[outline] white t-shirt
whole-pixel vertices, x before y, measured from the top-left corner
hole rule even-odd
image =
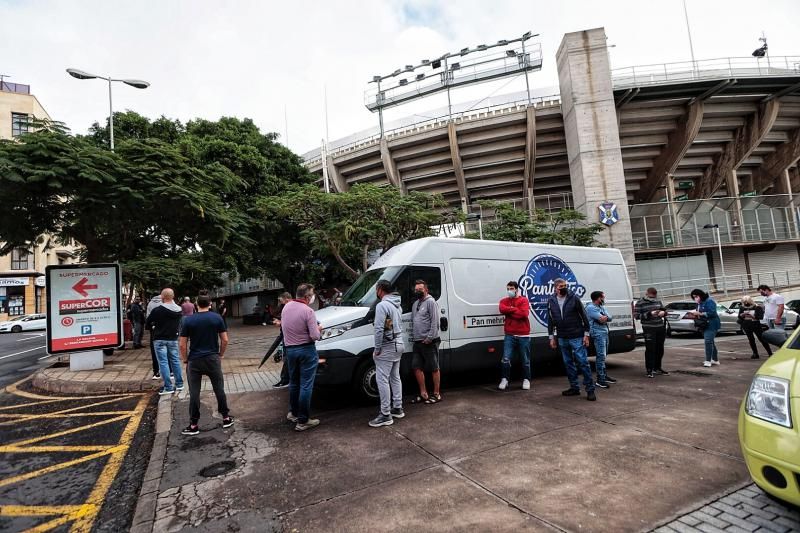
[[[772,293],[771,295],[765,298],[765,319],[775,319],[777,316],[778,306],[785,303],[784,299],[781,295],[776,293]]]

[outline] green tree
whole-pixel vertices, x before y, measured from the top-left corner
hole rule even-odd
[[[531,217],[526,210],[516,210],[512,203],[484,202],[482,208],[495,211],[495,219],[485,223],[483,228],[484,238],[492,240],[583,246],[598,246],[595,237],[606,227],[599,223],[587,223],[585,215],[573,209],[562,209],[553,213],[548,213],[540,209],[535,210]],[[472,233],[467,236],[476,239],[478,234]]]

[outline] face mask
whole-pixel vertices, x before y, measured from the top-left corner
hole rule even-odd
[[[418,299],[423,299],[424,297],[425,296],[423,291],[415,291],[415,297]]]
[[[559,294],[562,295],[562,296],[567,294],[567,287],[563,287],[558,289]]]
[[[702,299],[698,296],[696,296],[695,298],[694,296],[694,301],[699,304],[701,300]]]
[[[604,299],[600,299],[602,300],[598,300],[600,301],[598,302],[600,306],[603,306],[605,302]]]
[[[512,298],[516,296],[516,291],[514,290],[507,290],[507,293],[508,297]]]

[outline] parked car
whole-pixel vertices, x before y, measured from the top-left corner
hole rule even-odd
[[[46,329],[46,314],[31,314],[18,316],[6,321],[0,322],[0,333],[7,332],[17,333],[22,331],[35,330],[42,330]]]
[[[777,499],[796,505],[800,505],[800,420],[800,333],[796,332],[759,368],[741,405],[738,424],[739,442],[751,477],[760,488]]]
[[[697,309],[697,304],[693,301],[680,301],[670,303],[665,306],[667,313],[667,335],[669,336],[675,333],[686,333],[703,334],[694,324],[694,319],[686,314]],[[738,323],[738,310],[730,309],[721,304],[717,304],[717,311],[719,315],[721,323],[721,327],[720,332],[728,332],[741,333],[741,327]]]
[[[785,307],[794,312],[799,313],[800,313],[800,299],[794,299],[796,300],[791,300],[787,302],[786,301]]]
[[[793,300],[785,304],[786,329],[797,329],[800,324],[800,314],[792,308],[793,301],[800,303],[800,300]],[[741,301],[737,300],[730,304],[730,309],[735,310],[737,313],[741,307]],[[754,299],[755,302],[763,306],[764,304],[764,299],[760,297]]]

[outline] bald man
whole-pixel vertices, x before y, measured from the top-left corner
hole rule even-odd
[[[178,337],[182,315],[182,308],[174,302],[174,291],[168,287],[161,291],[161,303],[154,308],[148,316],[145,325],[146,329],[152,329],[154,347],[164,385],[159,392],[159,395],[173,394],[176,390],[181,392],[184,388],[180,362]],[[173,386],[171,374],[175,381]]]

